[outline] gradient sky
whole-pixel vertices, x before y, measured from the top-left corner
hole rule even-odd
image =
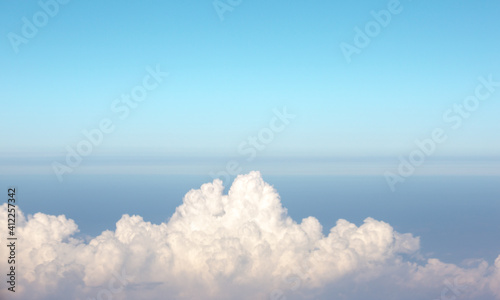
[[[322,238],[341,218],[339,232],[366,223],[373,232],[362,232],[367,249],[354,234],[353,247],[361,246],[360,266],[371,259],[373,248],[394,254],[380,270],[400,270],[374,282],[359,291],[363,283],[349,277],[338,284],[348,293],[355,290],[360,299],[368,299],[384,288],[383,299],[435,299],[443,289],[442,278],[453,278],[464,273],[482,294],[500,296],[500,274],[498,201],[500,170],[500,38],[500,1],[401,0],[398,13],[357,53],[346,59],[340,45],[356,45],[358,31],[375,20],[372,12],[384,11],[396,0],[358,1],[243,1],[220,18],[212,1],[71,1],[60,5],[42,28],[17,48],[11,44],[13,35],[23,36],[23,28],[43,11],[40,3],[63,0],[24,1],[4,0],[0,4],[0,98],[3,102],[0,123],[0,183],[18,188],[19,206],[30,220],[20,224],[21,258],[38,276],[31,286],[42,287],[54,278],[42,260],[30,262],[47,243],[55,248],[51,262],[66,267],[65,257],[84,270],[55,281],[59,297],[77,299],[70,293],[95,296],[107,277],[91,268],[109,269],[119,256],[114,251],[92,252],[93,245],[123,244],[123,254],[138,249],[134,243],[115,242],[131,233],[140,237],[142,228],[165,228],[172,218],[172,231],[197,227],[212,235],[227,207],[228,229],[238,230],[232,219],[248,224],[257,211],[261,227],[268,228],[283,217],[282,202],[295,221],[315,215],[319,222],[305,221],[304,232]],[[388,170],[400,173],[398,162],[416,149],[415,140],[428,139],[437,127],[448,137],[414,174],[443,176],[416,176],[394,188],[384,176]],[[112,120],[114,128],[73,173],[57,181],[53,162],[64,163],[69,150],[85,140],[82,130],[95,130],[104,119]],[[112,108],[114,103],[142,83],[153,67],[169,75],[123,120]],[[499,83],[460,126],[452,127],[442,116],[479,90],[486,91],[482,77]],[[250,138],[266,130],[284,109],[295,116],[281,132],[276,132],[264,150],[255,151],[255,160],[237,149]],[[238,177],[227,206],[219,181],[188,191],[210,181],[234,159],[239,174],[260,170]],[[153,275],[130,286],[131,299],[155,298],[142,293],[160,282],[174,282],[153,269],[140,273]],[[422,268],[413,290],[395,286],[393,278],[405,279],[414,271],[410,264],[417,260]],[[271,290],[278,279],[271,271],[256,277],[254,292],[264,292],[261,282]],[[204,293],[195,282],[175,276],[178,292]],[[159,231],[148,247],[163,253],[164,232]],[[56,299],[48,289],[44,295],[27,285],[26,294],[39,299]],[[312,243],[300,251],[297,262],[319,249]],[[73,219],[81,228],[78,247],[65,237],[77,233]],[[191,256],[188,248],[178,247],[173,257]],[[387,235],[394,244],[369,242]],[[303,236],[289,220],[290,236]],[[6,205],[0,206],[0,221],[7,221]],[[166,285],[161,297],[177,294]],[[123,266],[140,256],[135,254],[123,259]],[[272,239],[278,249],[287,249],[278,238]],[[226,237],[247,238],[239,230]],[[278,189],[283,199],[276,195],[264,180]],[[328,284],[322,299],[331,299],[327,288],[338,288]],[[258,299],[237,288],[235,294]],[[455,266],[424,259],[436,257]],[[325,264],[316,260],[318,275]],[[352,268],[365,277],[366,268]],[[465,295],[463,299],[491,299]],[[215,220],[213,229],[203,220]],[[225,178],[226,193],[232,178]],[[214,244],[203,240],[198,247]],[[190,270],[196,279],[200,269]],[[276,238],[284,228],[275,228]],[[265,267],[275,266],[262,260]]]
[[[500,3],[496,1],[401,1],[402,12],[392,16],[391,23],[347,64],[340,48],[342,42],[353,44],[356,26],[362,28],[373,19],[369,11],[385,9],[389,1],[321,1],[317,2],[261,1],[244,1],[220,20],[211,1],[126,1],[107,3],[96,1],[70,1],[26,44],[20,45],[17,55],[8,39],[9,31],[20,35],[23,17],[30,19],[42,8],[34,2],[3,1],[0,5],[0,79],[2,86],[0,97],[4,102],[0,135],[3,155],[24,153],[31,156],[64,156],[66,145],[73,146],[82,139],[81,130],[96,128],[103,117],[115,120],[116,128],[92,154],[119,154],[134,155],[150,151],[161,156],[237,156],[236,147],[249,136],[267,126],[275,108],[285,107],[297,116],[262,155],[299,157],[332,156],[397,156],[411,151],[414,139],[428,137],[434,127],[445,127],[442,113],[473,93],[479,77],[491,75],[500,81],[500,41],[496,38],[500,27]],[[448,130],[450,138],[435,153],[439,156],[487,157],[497,155],[500,148],[498,114],[500,107],[500,90],[482,104],[458,130]],[[157,65],[170,74],[159,87],[150,92],[147,99],[124,120],[119,120],[110,108],[112,102],[137,85],[146,74],[145,67]]]

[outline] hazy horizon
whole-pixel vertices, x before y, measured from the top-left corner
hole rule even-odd
[[[5,1],[0,4],[0,98],[3,104],[0,135],[0,180],[4,195],[0,207],[0,275],[0,298],[6,300],[267,299],[421,300],[426,299],[500,300],[500,138],[500,81],[499,2],[383,0],[298,2],[278,1],[213,0],[199,2],[42,0],[31,2]]]

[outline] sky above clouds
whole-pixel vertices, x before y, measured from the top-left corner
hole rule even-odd
[[[473,93],[479,78],[491,75],[498,81],[500,43],[495,39],[500,5],[497,1],[485,1],[480,4],[468,1],[400,1],[400,14],[391,15],[390,23],[347,63],[340,46],[342,42],[354,45],[355,27],[362,28],[375,18],[369,12],[387,10],[389,1],[321,2],[316,3],[275,1],[245,1],[224,14],[224,21],[220,20],[212,2],[168,2],[162,1],[106,3],[94,1],[69,1],[25,44],[20,44],[17,55],[7,37],[11,33],[21,34],[23,16],[30,19],[42,8],[36,3],[5,2],[1,4],[1,64],[0,78],[4,84],[0,94],[9,113],[3,113],[2,124],[17,129],[1,131],[1,139],[7,141],[2,153],[26,153],[33,156],[63,156],[67,145],[75,145],[82,137],[81,130],[96,128],[102,118],[109,117],[115,121],[116,128],[93,155],[125,153],[134,155],[149,151],[162,155],[223,156],[236,154],[238,144],[265,126],[276,108],[286,107],[298,116],[263,154],[271,156],[392,156],[407,152],[413,145],[414,139],[428,136],[433,128],[444,126],[443,113]],[[435,155],[443,156],[497,156],[500,144],[494,137],[498,130],[498,93],[480,105],[459,130],[450,133],[450,138]],[[111,108],[112,103],[140,83],[148,66],[157,66],[170,75],[124,120],[119,120]]]
[[[133,1],[5,0],[0,5],[0,97],[2,104],[0,123],[0,181],[5,189],[14,185],[19,191],[18,224],[18,291],[12,299],[34,300],[83,299],[369,299],[470,299],[481,300],[500,299],[500,249],[495,235],[500,228],[496,215],[500,161],[500,122],[500,41],[498,37],[500,1],[403,0],[294,2],[279,0]],[[7,223],[7,206],[0,203],[0,224]],[[6,281],[0,281],[0,299],[4,299]],[[0,270],[8,268],[7,262],[0,257]],[[0,239],[5,242],[7,232],[0,229]]]

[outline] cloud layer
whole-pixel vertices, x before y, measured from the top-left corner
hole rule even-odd
[[[419,238],[397,232],[387,223],[368,218],[359,227],[341,218],[325,237],[322,233],[322,225],[312,216],[297,223],[289,217],[273,187],[263,181],[258,171],[237,177],[226,196],[220,180],[202,185],[200,189],[189,191],[168,222],[157,225],[144,221],[142,217],[125,215],[117,222],[115,231],[107,231],[88,241],[72,238],[78,229],[74,221],[62,216],[53,216],[40,213],[26,217],[18,211],[17,222],[18,248],[16,264],[18,271],[16,294],[6,292],[6,282],[2,280],[2,295],[10,299],[270,299],[364,299],[375,296],[388,299],[500,299],[500,255],[492,266],[481,260],[474,260],[463,266],[444,263],[436,259],[423,260],[419,254]],[[7,227],[7,205],[0,207],[0,222]],[[7,270],[7,260],[0,259],[0,270]],[[1,241],[6,241],[6,229],[0,232]]]

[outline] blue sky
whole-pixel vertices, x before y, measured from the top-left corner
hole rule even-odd
[[[0,181],[17,189],[20,242],[19,253],[24,271],[25,294],[17,293],[18,299],[96,298],[110,279],[109,271],[126,267],[140,274],[125,291],[130,299],[170,297],[223,299],[268,297],[270,291],[280,286],[291,299],[302,299],[284,288],[280,276],[310,259],[313,279],[323,283],[321,299],[367,299],[375,294],[386,299],[435,299],[444,290],[443,279],[465,278],[472,288],[462,299],[500,299],[500,257],[498,253],[498,179],[500,175],[500,78],[499,1],[432,1],[428,0],[305,1],[214,0],[235,6],[221,15],[214,6],[214,1],[93,1],[61,0],[21,1],[6,0],[0,3],[0,98],[3,104],[0,120]],[[216,246],[224,239],[241,241],[240,254],[229,244],[220,244],[221,249],[208,252],[206,246]],[[264,269],[252,275],[245,258],[248,253]],[[301,246],[284,269],[276,268],[296,245]],[[226,297],[206,293],[204,288],[225,287]],[[260,236],[260,228],[272,235],[247,244],[247,237]],[[7,205],[0,206],[0,221],[7,217]],[[270,244],[273,255],[268,255],[264,242]],[[346,45],[355,51],[351,56],[345,53]],[[224,186],[213,180],[216,176],[224,179]],[[282,205],[297,224],[287,219]],[[239,281],[251,283],[241,290]],[[305,290],[312,286],[303,277]],[[187,242],[177,239],[180,231]],[[376,278],[366,286],[363,280]]]
[[[443,112],[473,93],[478,83],[478,77],[491,75],[500,80],[499,42],[496,38],[500,5],[497,1],[485,1],[479,5],[470,1],[400,1],[401,9],[360,54],[354,54],[348,64],[339,46],[343,42],[353,44],[355,26],[361,28],[374,19],[369,12],[387,9],[388,1],[301,2],[277,1],[244,1],[220,20],[211,2],[131,1],[104,3],[96,1],[73,1],[60,6],[59,10],[37,34],[15,52],[8,38],[10,32],[21,34],[22,17],[31,19],[42,8],[37,4],[8,1],[1,4],[0,78],[3,83],[0,96],[5,101],[1,137],[5,145],[1,151],[9,155],[23,153],[32,156],[63,156],[67,145],[72,146],[82,139],[81,130],[96,128],[102,118],[112,118],[117,127],[92,154],[133,155],[152,152],[159,156],[218,157],[236,156],[239,143],[266,126],[273,115],[273,109],[285,107],[298,117],[259,155],[289,157],[399,156],[410,152],[414,139],[428,137],[434,127],[444,127]],[[491,157],[500,151],[498,113],[500,106],[500,90],[481,105],[458,131],[448,131],[450,138],[436,151],[435,156]],[[110,108],[112,102],[141,82],[147,67],[157,65],[170,74],[159,87],[148,94],[147,99],[124,120],[119,120]]]

